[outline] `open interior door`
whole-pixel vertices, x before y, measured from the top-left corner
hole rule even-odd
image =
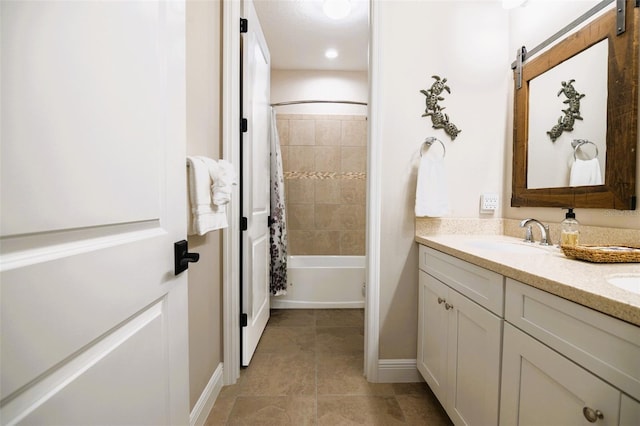
[[[247,31],[242,34],[241,46],[242,52],[242,104],[243,116],[247,121],[247,131],[243,133],[241,145],[242,171],[242,181],[241,185],[243,218],[246,218],[246,230],[242,231],[242,256],[241,311],[246,317],[246,324],[241,331],[242,366],[248,366],[269,318],[270,301],[269,286],[269,254],[270,238],[268,220],[270,209],[270,154],[269,141],[270,119],[270,55],[252,1],[244,0],[242,13],[247,21]]]
[[[1,424],[118,425],[176,425],[189,423],[187,300],[186,273],[174,276],[174,242],[186,237],[185,92],[185,27],[184,2],[174,1],[100,2],[4,2],[0,3],[0,50],[2,54],[1,162],[0,311],[1,318],[0,413]]]

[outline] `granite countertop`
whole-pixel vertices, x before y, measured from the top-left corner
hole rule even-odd
[[[640,274],[640,263],[619,263],[611,264],[593,263],[567,258],[558,247],[544,247],[537,244],[525,243],[519,238],[497,235],[432,235],[426,236],[416,235],[415,241],[424,245],[529,285],[633,324],[640,326],[640,294],[624,290],[608,283],[605,277],[621,274]]]

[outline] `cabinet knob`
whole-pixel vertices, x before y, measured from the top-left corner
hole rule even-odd
[[[441,304],[445,302],[445,299],[444,299],[440,297],[439,296],[437,300],[439,305],[440,304]]]
[[[589,407],[584,407],[583,410],[584,417],[591,423],[595,423],[598,419],[603,419],[603,413],[599,410],[595,410]]]
[[[453,309],[454,306],[448,303],[445,303],[445,309],[448,310]]]

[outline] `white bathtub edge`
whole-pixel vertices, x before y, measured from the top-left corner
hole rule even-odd
[[[277,296],[275,297],[271,297],[271,308],[274,309],[360,309],[364,308],[365,302],[361,301],[333,302],[320,302],[306,301],[284,300],[279,300]]]

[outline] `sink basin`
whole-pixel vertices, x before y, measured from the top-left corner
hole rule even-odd
[[[546,252],[545,250],[552,247],[550,246],[541,246],[536,243],[529,243],[512,241],[499,241],[477,240],[469,241],[469,245],[478,248],[486,250],[497,251],[510,253],[533,254],[541,254]]]
[[[621,274],[607,277],[607,282],[615,286],[628,291],[640,294],[640,274],[629,274],[625,275]]]

